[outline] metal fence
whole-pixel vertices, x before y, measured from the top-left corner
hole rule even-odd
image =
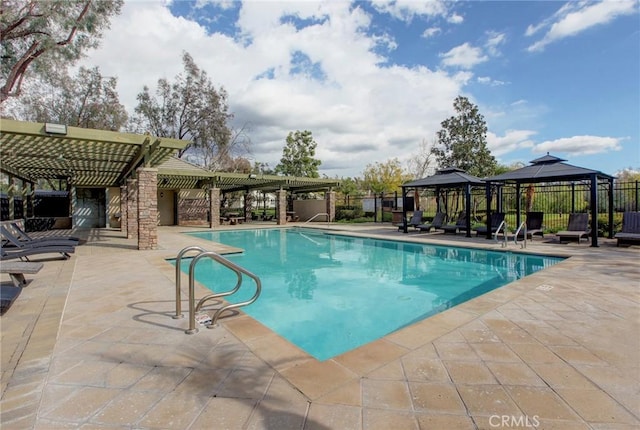
[[[520,194],[521,219],[523,220],[527,211],[539,211],[545,214],[544,224],[547,231],[558,231],[566,228],[569,214],[575,212],[589,212],[590,204],[590,183],[577,183],[536,184],[530,187],[522,187]],[[374,196],[338,196],[336,207],[338,220],[346,214],[352,218],[368,219],[377,222],[393,222],[393,212],[402,210],[402,193],[387,193]],[[619,230],[623,211],[640,211],[640,181],[615,181],[613,190],[614,230]],[[500,206],[511,226],[515,224],[517,203],[515,186],[504,186],[493,190],[491,204],[493,212]],[[411,194],[408,199],[408,210],[413,210],[417,205],[423,210],[425,221],[435,216],[437,206],[435,192],[431,189],[420,190],[419,195]],[[445,190],[440,195],[440,210],[446,212],[449,219],[455,219],[458,212],[465,210],[464,192],[460,190]],[[473,223],[485,223],[487,204],[485,187],[472,188],[471,201]],[[603,223],[608,223],[608,184],[600,184],[598,188],[599,227],[603,229]],[[417,198],[419,205],[414,204]]]

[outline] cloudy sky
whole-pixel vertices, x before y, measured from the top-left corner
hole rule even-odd
[[[99,66],[103,76],[118,76],[120,99],[131,113],[144,84],[154,88],[159,77],[172,79],[182,71],[182,51],[190,53],[198,66],[206,70],[214,85],[226,88],[235,126],[249,125],[253,160],[277,165],[289,131],[311,130],[318,145],[316,155],[322,162],[320,173],[332,177],[361,176],[365,165],[398,157],[404,164],[424,141],[432,144],[443,120],[454,114],[452,101],[460,94],[477,104],[487,123],[489,148],[502,165],[530,161],[548,152],[575,164],[612,174],[624,168],[640,168],[640,25],[638,1],[522,1],[458,2],[422,1],[324,2],[302,1],[134,1],[126,1],[121,15],[115,18],[99,49],[91,52],[82,65]]]

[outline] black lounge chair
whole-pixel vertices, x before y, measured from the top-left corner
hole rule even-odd
[[[543,222],[544,212],[527,212],[526,217],[526,225],[527,239],[533,240],[533,236],[537,235],[544,238],[544,229]],[[525,232],[520,230],[519,237],[523,237]]]
[[[589,226],[589,217],[588,213],[571,213],[569,216],[569,220],[567,230],[557,232],[556,235],[561,242],[570,239],[577,239],[579,244],[582,238],[584,237],[588,239],[590,233]]]
[[[496,232],[498,228],[505,218],[505,213],[501,212],[491,213],[490,223],[491,229],[492,234]],[[485,225],[474,228],[473,230],[476,231],[476,237],[482,234],[485,235],[487,234],[487,229],[486,225]]]
[[[416,230],[421,223],[422,225],[422,219],[423,211],[419,210],[415,210],[417,211],[414,211],[412,216],[410,220],[407,222],[407,226],[413,226]],[[399,225],[397,230],[402,230],[404,229],[404,225]]]
[[[640,243],[640,212],[624,212],[623,217],[622,227],[622,231],[615,234],[614,236],[617,240],[617,247],[622,243]]]
[[[459,214],[455,224],[450,224],[444,225],[440,228],[446,233],[451,233],[456,234],[460,230],[467,231],[466,215],[466,211],[461,211]]]
[[[444,223],[446,218],[446,214],[442,212],[437,212],[432,222],[428,224],[421,224],[416,227],[422,232],[429,232],[432,228],[434,229],[438,229],[442,227]]]

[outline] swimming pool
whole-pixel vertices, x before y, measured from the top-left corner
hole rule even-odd
[[[264,229],[187,233],[197,237],[244,249],[243,253],[224,256],[261,277],[263,293],[256,302],[242,309],[246,313],[319,360],[323,361],[377,339],[403,327],[559,262],[563,258],[430,245],[339,235],[312,229]],[[236,275],[219,264],[204,258],[196,267],[195,280],[215,291],[226,291],[235,285]],[[246,280],[248,288],[227,300],[233,303],[246,300],[254,293],[253,282]],[[182,261],[181,270],[188,273],[189,258]]]

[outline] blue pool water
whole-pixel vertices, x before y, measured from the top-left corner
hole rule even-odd
[[[259,276],[262,282],[262,294],[256,302],[241,309],[248,314],[319,360],[328,359],[386,335],[398,329],[561,261],[562,258],[429,245],[336,235],[317,230],[295,228],[291,229],[265,229],[188,233],[201,238],[244,249],[245,253],[226,255],[227,258]],[[207,258],[197,264],[195,274],[196,280],[216,292],[230,290],[236,283],[236,274]],[[227,300],[232,303],[247,300],[255,291],[253,281],[247,277],[243,284],[244,291]],[[182,261],[181,270],[188,273],[189,259]]]

